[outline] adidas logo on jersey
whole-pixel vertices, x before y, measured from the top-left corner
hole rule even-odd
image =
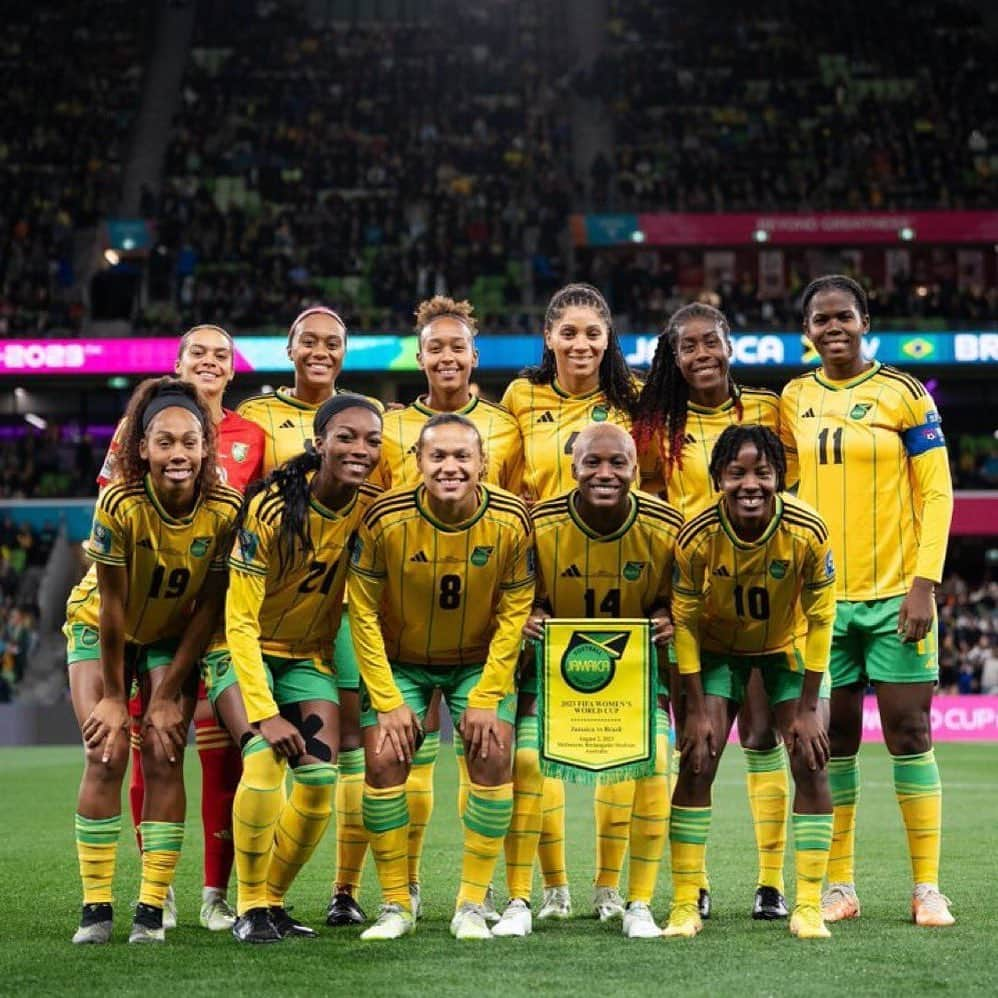
[[[410,558],[410,562],[423,563],[427,563],[430,561],[424,551],[419,551]]]
[[[143,538],[136,542],[136,546],[142,548],[150,550],[154,550],[154,547],[151,541],[145,538]]]
[[[561,573],[561,577],[577,578],[581,578],[582,574],[578,566],[573,563]]]
[[[552,423],[556,421],[551,411],[546,411],[535,421],[538,423]]]
[[[730,573],[726,567],[722,565],[713,571],[712,575],[723,577],[730,577]]]
[[[803,413],[801,418],[815,418],[815,414],[813,408],[810,408]]]
[[[294,429],[296,425],[294,421],[289,418],[279,425],[278,429]]]

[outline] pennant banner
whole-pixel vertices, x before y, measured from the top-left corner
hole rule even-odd
[[[543,774],[581,784],[611,783],[653,774],[655,763],[657,669],[648,620],[546,619],[544,638],[537,646],[539,740],[540,763]]]

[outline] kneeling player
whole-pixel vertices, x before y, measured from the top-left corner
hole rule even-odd
[[[703,928],[697,904],[711,813],[711,788],[723,748],[753,668],[759,668],[786,746],[796,789],[792,822],[796,853],[797,893],[789,929],[801,938],[822,938],[830,935],[820,915],[820,888],[826,869],[832,829],[832,806],[826,771],[828,740],[818,704],[826,674],[835,606],[833,562],[825,524],[811,508],[781,491],[786,483],[783,448],[771,430],[757,426],[731,426],[722,433],[711,455],[710,474],[721,500],[684,525],[677,544],[673,596],[676,650],[687,703],[686,722],[680,735],[681,759],[670,824],[674,901],[665,936],[693,936]],[[805,634],[802,661],[797,639]]]
[[[514,673],[522,629],[531,607],[534,580],[531,528],[524,504],[510,493],[481,482],[484,460],[481,436],[473,423],[461,415],[446,413],[425,422],[416,445],[422,484],[386,494],[366,515],[359,532],[349,582],[353,635],[363,683],[366,780],[363,809],[384,898],[379,920],[360,936],[365,940],[396,939],[415,929],[409,886],[407,847],[409,818],[405,785],[422,733],[421,724],[434,690],[440,688],[463,739],[471,785],[464,817],[464,853],[461,884],[450,932],[459,939],[489,939],[482,903],[512,815],[511,748],[515,716]]]

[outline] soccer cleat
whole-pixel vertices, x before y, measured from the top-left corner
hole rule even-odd
[[[800,939],[821,939],[830,938],[831,934],[822,918],[820,909],[813,905],[796,905],[789,923],[790,933]]]
[[[422,917],[421,885],[415,882],[411,882],[408,887],[413,918],[417,920]]]
[[[702,931],[703,926],[697,903],[673,904],[667,926],[662,931],[662,935],[666,937],[683,937],[692,938]]]
[[[499,922],[501,916],[496,907],[494,890],[491,882],[487,888],[485,898],[482,907],[486,922],[490,924],[495,924]]]
[[[553,887],[544,887],[543,898],[543,904],[537,915],[538,920],[557,919],[562,920],[570,918],[572,912],[570,892],[567,884]]]
[[[821,916],[825,922],[831,923],[860,917],[861,911],[854,884],[850,883],[830,883],[823,895],[821,901]]]
[[[525,899],[515,898],[509,901],[497,924],[492,927],[492,935],[498,937],[523,937],[532,934],[532,923],[533,919],[529,904]]]
[[[111,941],[113,926],[113,909],[111,904],[107,903],[85,904],[82,909],[80,924],[72,939],[73,944],[105,944]]]
[[[450,932],[458,941],[475,940],[486,940],[492,938],[492,934],[484,918],[484,912],[481,905],[466,902],[457,909],[450,923]]]
[[[781,892],[772,886],[761,886],[756,889],[751,917],[755,920],[776,920],[785,918],[789,915],[785,899]]]
[[[625,937],[631,939],[659,938],[663,933],[656,924],[648,905],[643,902],[632,902],[627,907],[622,916],[622,930]]]
[[[297,938],[315,939],[318,935],[315,930],[293,918],[285,906],[271,905],[270,910],[271,920],[281,939]]]
[[[139,902],[136,906],[133,923],[128,941],[130,943],[165,943],[165,931],[163,925],[163,909],[158,908]]]
[[[594,916],[598,917],[602,923],[617,918],[623,918],[625,910],[625,902],[616,888],[596,886],[593,891],[592,909]]]
[[[702,888],[699,891],[697,906],[699,915],[702,920],[706,920],[711,917],[712,907],[712,902],[711,895],[708,889]]]
[[[955,919],[949,910],[950,900],[939,892],[938,888],[934,884],[922,883],[915,886],[912,898],[912,916],[915,923],[920,926],[929,927],[945,927],[955,924]]]
[[[403,908],[398,903],[382,904],[377,920],[361,934],[360,939],[364,941],[372,941],[393,940],[415,932],[416,922],[411,913]]]
[[[352,895],[346,892],[340,892],[334,894],[329,903],[326,915],[326,925],[332,927],[364,924],[367,919],[366,915]]]
[[[232,934],[237,941],[252,944],[263,944],[276,943],[282,941],[282,937],[275,926],[271,918],[270,909],[265,907],[258,907],[249,910],[237,918],[232,928]]]
[[[201,926],[212,932],[227,931],[232,928],[236,920],[236,916],[223,893],[216,889],[209,888],[204,890],[199,919]]]
[[[178,923],[177,908],[175,893],[172,885],[168,888],[163,910],[162,927],[167,930],[176,928]]]

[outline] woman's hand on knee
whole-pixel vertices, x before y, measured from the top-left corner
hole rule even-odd
[[[86,746],[93,750],[103,743],[102,762],[107,763],[112,759],[114,747],[122,731],[128,728],[129,720],[127,701],[114,698],[102,697],[95,706],[81,728]]]
[[[304,737],[293,724],[278,714],[259,722],[258,726],[261,736],[269,743],[276,754],[287,759],[297,758],[305,753],[306,747]]]
[[[387,712],[377,712],[378,731],[374,750],[376,755],[380,755],[386,746],[393,752],[400,763],[410,764],[417,749],[417,743],[421,740],[422,730],[418,717],[408,705],[404,704]]]

